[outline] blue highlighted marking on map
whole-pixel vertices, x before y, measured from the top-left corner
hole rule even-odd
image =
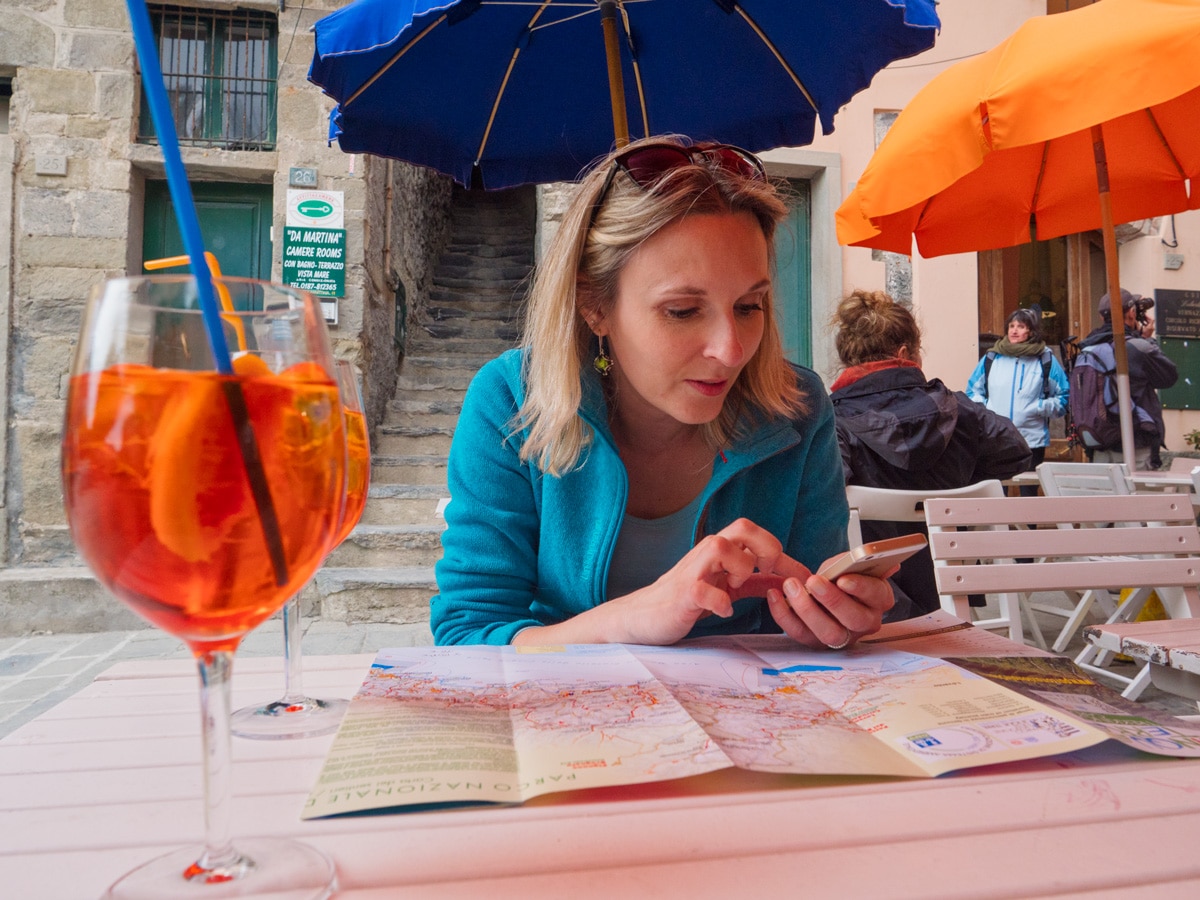
[[[839,666],[829,665],[799,664],[778,669],[772,668],[764,668],[762,671],[764,675],[773,676],[802,672],[842,671],[843,667]]]

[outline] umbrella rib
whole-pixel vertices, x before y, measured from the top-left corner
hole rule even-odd
[[[1030,228],[1031,240],[1037,241],[1037,209],[1043,180],[1046,170],[1048,151],[1050,141],[1045,141],[1043,145],[1035,187],[1032,197],[1030,217]]]
[[[350,95],[341,105],[343,110],[357,99],[361,94],[367,90],[414,46],[432,30],[442,23],[447,17],[444,13],[418,34],[395,54],[361,86]]]
[[[514,49],[500,86],[495,98],[484,129],[478,149],[475,162],[478,165],[482,158],[501,102],[521,51],[521,44],[519,40]],[[527,24],[525,31],[526,35],[530,34],[539,19],[553,0],[543,0]]]
[[[815,112],[820,112],[818,105],[793,69],[773,43],[740,5],[735,4],[734,8],[776,58],[780,65],[793,81]]]
[[[1182,179],[1186,179],[1187,175],[1176,154],[1159,125],[1152,109],[1146,107],[1145,112],[1155,133],[1164,147],[1176,169],[1177,175]]]
[[[637,94],[643,125],[643,137],[649,136],[650,132],[644,87],[637,55],[631,33],[629,19],[624,3],[618,1],[618,8],[620,12],[634,75]]]

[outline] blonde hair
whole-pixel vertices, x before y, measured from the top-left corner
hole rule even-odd
[[[910,359],[919,359],[921,346],[921,334],[913,315],[884,292],[855,290],[840,302],[831,321],[837,329],[835,344],[839,358],[844,366],[849,367],[896,357],[901,347],[907,348]]]
[[[689,214],[749,212],[755,217],[766,239],[770,263],[774,270],[774,231],[788,211],[777,187],[768,181],[729,172],[700,154],[689,164],[669,169],[649,188],[641,188],[623,171],[615,173],[604,197],[600,196],[616,155],[649,144],[675,143],[687,147],[685,139],[655,137],[634,142],[602,159],[582,180],[539,267],[529,294],[523,342],[525,398],[513,426],[529,430],[519,455],[523,461],[535,460],[544,472],[558,476],[574,468],[594,435],[578,414],[582,399],[581,376],[595,354],[592,334],[583,313],[607,314],[615,302],[619,276],[638,246],[663,228]],[[760,347],[737,378],[718,418],[704,426],[705,437],[715,450],[740,433],[747,421],[756,417],[773,418],[807,412],[806,402],[784,357],[774,313],[774,299],[770,290],[764,302],[764,331]]]

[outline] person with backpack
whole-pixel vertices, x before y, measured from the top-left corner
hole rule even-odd
[[[1033,308],[1017,308],[1006,320],[1006,333],[981,359],[968,381],[966,392],[971,399],[1012,421],[1017,427],[1031,450],[1031,459],[1028,470],[1032,471],[1043,461],[1050,442],[1049,421],[1067,414],[1069,386],[1066,374],[1058,360],[1046,345],[1042,336],[1040,310]],[[1022,493],[1037,494],[1036,486],[1022,487]]]
[[[1097,306],[1104,323],[1080,342],[1080,351],[1072,371],[1072,383],[1080,385],[1071,399],[1072,418],[1085,450],[1093,462],[1124,462],[1120,438],[1110,294],[1104,293]],[[1161,468],[1160,450],[1165,434],[1161,403],[1156,391],[1174,386],[1178,378],[1177,366],[1163,352],[1156,341],[1142,336],[1145,313],[1154,306],[1154,300],[1121,289],[1122,314],[1128,360],[1133,419],[1136,470]]]

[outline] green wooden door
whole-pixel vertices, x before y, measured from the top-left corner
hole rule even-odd
[[[222,183],[194,183],[192,187],[205,249],[214,253],[223,275],[269,280],[271,273],[271,255],[272,187],[268,185]],[[183,242],[177,225],[172,201],[165,181],[153,181],[146,184],[143,250],[143,261],[185,254]],[[171,271],[187,271],[182,267]]]
[[[811,288],[810,267],[811,249],[810,184],[803,180],[791,180],[794,201],[790,214],[777,230],[775,243],[777,264],[776,283],[776,314],[785,356],[789,361],[806,366],[812,365]]]

